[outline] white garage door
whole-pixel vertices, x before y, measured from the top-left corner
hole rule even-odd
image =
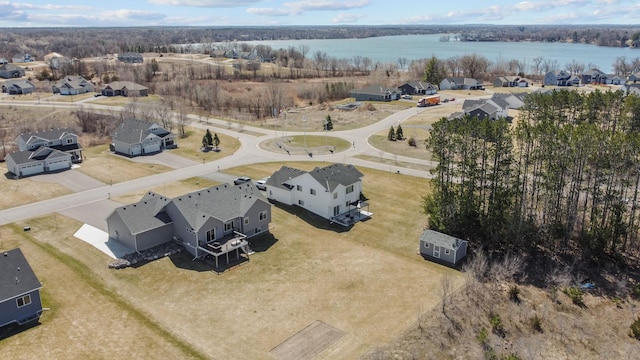
[[[21,172],[20,176],[26,176],[41,173],[45,170],[44,169],[43,164],[39,164],[35,165],[31,165],[21,168]]]
[[[160,151],[160,143],[158,142],[156,143],[146,144],[144,148],[146,150],[143,152],[147,153],[151,153],[158,152]]]
[[[141,151],[141,146],[139,145],[133,145],[131,149],[131,155],[140,155]]]
[[[66,169],[70,168],[70,163],[69,161],[65,159],[66,160],[60,160],[53,162],[51,162],[47,165],[49,165],[49,171],[54,171],[59,170]]]

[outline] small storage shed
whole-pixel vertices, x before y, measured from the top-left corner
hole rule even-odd
[[[427,229],[423,231],[420,237],[420,254],[427,259],[453,266],[457,265],[466,255],[468,242],[443,233]]]

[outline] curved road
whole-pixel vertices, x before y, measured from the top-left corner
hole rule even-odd
[[[311,158],[306,155],[289,155],[261,149],[259,144],[274,137],[262,128],[244,126],[242,133],[228,128],[227,122],[209,118],[207,123],[200,123],[198,117],[191,116],[193,122],[191,126],[204,129],[214,125],[217,132],[237,138],[241,144],[240,149],[231,155],[212,162],[190,166],[167,172],[111,185],[106,185],[59,197],[7,209],[0,210],[0,225],[40,216],[50,213],[63,211],[99,202],[114,196],[122,195],[193,177],[206,175],[222,182],[228,182],[234,177],[219,171],[227,168],[264,162],[311,161],[342,162],[376,169],[395,172],[399,170],[404,174],[421,177],[431,177],[427,171],[403,168],[359,159],[354,156],[368,154],[380,155],[380,150],[371,146],[367,140],[371,135],[387,130],[390,126],[399,124],[418,112],[428,111],[434,108],[411,108],[396,113],[376,123],[361,128],[341,131],[332,131],[332,136],[342,138],[355,144],[352,148],[340,153],[317,155]],[[35,106],[76,108],[76,104],[51,103],[44,101],[0,101],[0,106]],[[392,158],[403,162],[433,165],[433,162],[384,153],[383,157]],[[119,110],[119,108],[87,103],[82,107],[104,110]],[[289,135],[302,135],[304,132],[290,132]],[[111,202],[114,209],[122,204]],[[255,136],[248,133],[260,133],[265,135]],[[448,107],[450,104],[443,104],[437,108]],[[91,224],[101,228],[99,224]]]

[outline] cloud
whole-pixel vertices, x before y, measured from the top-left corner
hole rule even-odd
[[[288,16],[299,15],[306,11],[343,11],[362,8],[369,5],[370,0],[341,1],[323,0],[303,0],[305,1],[288,2],[282,3],[282,8],[248,8],[246,11],[251,14],[265,16]]]
[[[337,24],[354,23],[365,17],[365,15],[361,14],[354,14],[340,13],[332,19],[332,23]]]
[[[251,5],[262,2],[264,0],[148,0],[148,3],[156,5],[184,6],[191,7],[219,8],[226,8],[239,7]]]

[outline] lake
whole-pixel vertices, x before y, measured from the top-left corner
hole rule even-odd
[[[592,64],[605,72],[613,72],[613,64],[618,56],[626,56],[629,60],[640,56],[640,49],[603,47],[593,45],[565,43],[519,42],[463,42],[455,41],[443,42],[439,41],[442,34],[431,35],[412,35],[379,37],[359,39],[280,40],[264,41],[250,41],[245,43],[254,45],[261,44],[270,46],[275,49],[292,47],[297,48],[302,45],[306,45],[310,51],[306,55],[312,58],[314,53],[318,51],[324,52],[330,57],[351,59],[355,56],[369,57],[372,61],[389,62],[397,63],[399,57],[403,57],[409,60],[428,58],[432,56],[444,59],[457,55],[462,55],[475,53],[483,55],[493,62],[515,60],[525,63],[525,67],[529,70],[533,64],[533,59],[540,56],[546,59],[557,60],[561,70],[574,59],[586,66]]]

